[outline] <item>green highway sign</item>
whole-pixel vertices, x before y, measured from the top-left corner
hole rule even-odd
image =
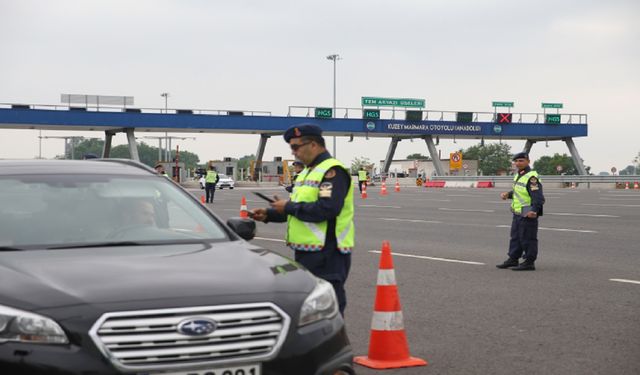
[[[402,107],[406,107],[425,108],[425,99],[401,98],[391,98],[369,97],[362,97],[361,102],[362,106],[376,106],[378,107],[383,106]]]
[[[512,107],[514,106],[514,102],[505,102],[493,101],[492,104],[493,107]]]
[[[544,102],[541,104],[542,108],[546,108],[561,109],[563,108],[563,103],[544,103]]]
[[[561,115],[559,114],[547,114],[545,117],[545,123],[548,124],[560,124],[561,122]]]
[[[315,117],[318,118],[332,118],[333,116],[333,112],[332,108],[315,108]]]
[[[375,120],[380,119],[380,110],[364,109],[363,112],[363,119],[371,119]]]

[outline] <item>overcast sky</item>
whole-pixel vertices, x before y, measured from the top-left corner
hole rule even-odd
[[[0,0],[0,103],[60,104],[60,93],[134,96],[136,108],[164,108],[163,92],[170,92],[168,108],[263,110],[285,116],[289,106],[332,106],[333,66],[325,57],[336,52],[342,57],[337,66],[337,106],[359,108],[361,96],[425,98],[429,110],[492,111],[492,100],[515,101],[514,112],[540,112],[540,102],[564,102],[563,113],[588,113],[590,136],[576,139],[576,146],[592,172],[608,171],[612,167],[625,168],[640,150],[640,1],[545,0],[537,1],[503,0],[292,1],[122,0],[97,1],[77,0]],[[197,153],[202,161],[256,153],[258,136],[209,135],[177,142],[184,149]],[[37,130],[0,130],[0,158],[32,158],[39,154]],[[377,160],[385,158],[389,140],[356,138],[351,144],[341,137],[337,145],[338,158],[349,164],[356,156]],[[569,152],[563,142],[535,143],[531,158]],[[424,141],[404,141],[397,146],[396,159],[417,152],[428,154]],[[264,159],[291,155],[281,138],[270,139]],[[42,141],[42,156],[49,158],[63,153],[63,140],[48,139]],[[440,141],[442,155],[478,143],[473,141]],[[45,131],[43,135],[103,136],[102,132]],[[525,141],[510,142],[513,151],[521,150]],[[125,143],[124,135],[116,136],[116,144]]]

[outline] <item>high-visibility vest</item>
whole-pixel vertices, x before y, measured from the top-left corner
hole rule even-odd
[[[366,181],[367,179],[367,172],[362,170],[358,171],[358,180],[361,181]]]
[[[208,183],[214,183],[216,182],[217,174],[216,172],[212,170],[208,170],[205,178],[205,182]]]
[[[318,222],[305,222],[289,214],[286,240],[287,246],[297,251],[321,251],[324,247],[328,225],[328,221]],[[338,160],[331,158],[320,163],[312,169],[306,168],[298,175],[290,200],[294,202],[305,202],[310,203],[318,201],[322,180],[326,172],[331,168],[337,166],[342,168],[348,173],[347,169]],[[352,251],[355,241],[353,190],[353,185],[350,180],[348,191],[341,211],[336,218],[335,234],[337,241],[337,249],[342,253],[348,254]]]
[[[532,170],[527,173],[521,176],[517,173],[514,177],[513,184],[513,195],[511,207],[513,213],[517,214],[521,213],[523,207],[531,205],[531,197],[529,193],[526,188],[528,182],[531,177],[539,178],[537,171]]]

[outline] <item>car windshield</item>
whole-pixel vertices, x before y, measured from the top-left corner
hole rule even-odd
[[[75,245],[97,245],[107,243],[195,242],[229,239],[226,231],[204,208],[166,178],[154,176],[128,176],[79,174],[59,175],[32,175],[0,177],[0,248],[71,247]]]

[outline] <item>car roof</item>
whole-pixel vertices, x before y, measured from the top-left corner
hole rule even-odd
[[[149,167],[141,163],[127,159],[99,159],[77,160],[49,160],[35,159],[33,160],[0,160],[0,176],[7,175],[59,174],[90,174],[123,175],[158,175],[155,171]]]

